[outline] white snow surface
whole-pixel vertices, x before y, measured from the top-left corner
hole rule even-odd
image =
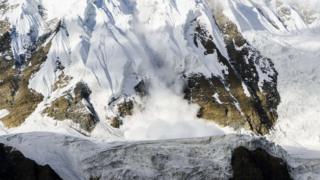
[[[6,116],[10,114],[10,112],[6,109],[0,109],[0,119],[5,117]]]

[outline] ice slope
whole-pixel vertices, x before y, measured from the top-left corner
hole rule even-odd
[[[231,159],[232,150],[239,146],[244,146],[252,150],[258,148],[263,148],[272,155],[285,159],[292,168],[292,175],[297,179],[318,179],[320,175],[320,165],[317,159],[311,160],[291,157],[281,148],[269,142],[262,138],[239,135],[234,135],[210,137],[191,139],[156,141],[130,142],[115,142],[111,143],[95,142],[91,140],[56,134],[48,133],[29,133],[10,135],[0,137],[0,142],[18,149],[27,157],[33,159],[38,163],[43,165],[48,163],[63,179],[87,179],[97,177],[102,179],[123,178],[135,177],[139,179],[146,179],[156,177],[166,179],[179,178],[179,175],[188,175],[195,178],[204,177],[215,179],[228,179],[232,176]]]

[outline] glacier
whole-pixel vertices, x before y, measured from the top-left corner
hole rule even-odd
[[[58,134],[46,133],[25,133],[27,134],[8,135],[0,137],[0,142],[17,148],[22,151],[25,156],[34,160],[41,165],[48,164],[64,179],[88,179],[92,178],[111,179],[133,178],[146,179],[177,179],[181,178],[196,179],[200,178],[219,179],[228,179],[232,177],[232,169],[230,164],[232,149],[241,146],[251,149],[264,148],[268,153],[286,160],[292,169],[292,175],[298,179],[319,179],[320,164],[319,160],[314,160],[292,157],[285,150],[261,137],[255,137],[244,135],[230,135],[189,139],[169,140],[155,141],[105,142],[97,141]]]

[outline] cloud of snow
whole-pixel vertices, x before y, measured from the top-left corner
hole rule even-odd
[[[181,7],[178,12],[173,12],[169,19],[165,12],[173,10],[175,5],[171,2],[157,3],[154,1],[137,1],[136,9],[143,9],[137,16],[140,21],[149,23],[138,23],[134,24],[134,28],[138,35],[140,40],[146,48],[146,59],[144,59],[139,73],[143,74],[144,78],[148,79],[150,85],[149,90],[149,97],[142,99],[141,107],[137,106],[132,116],[126,118],[121,129],[124,134],[125,139],[134,140],[145,140],[168,139],[197,137],[224,134],[223,130],[213,123],[196,117],[200,106],[190,104],[183,97],[182,89],[183,83],[179,77],[188,70],[189,65],[194,73],[196,68],[201,69],[201,72],[206,72],[207,67],[201,64],[195,65],[186,61],[187,56],[193,64],[195,60],[193,53],[183,50],[182,46],[186,46],[186,40],[184,34],[180,35],[185,29],[182,25],[186,23],[190,9],[194,8],[194,2],[187,3],[177,2],[177,7]],[[156,12],[149,9],[155,9]]]
[[[198,137],[224,134],[223,130],[213,123],[206,120],[197,118],[197,113],[199,109],[198,105],[190,104],[182,98],[183,96],[160,83],[151,89],[152,94],[146,101],[143,108],[137,108],[134,113],[134,115],[129,117],[125,120],[122,128],[125,138],[131,140],[149,140],[166,139],[183,138]]]

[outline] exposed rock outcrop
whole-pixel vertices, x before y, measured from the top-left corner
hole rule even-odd
[[[115,116],[111,118],[109,118],[110,120],[110,125],[115,128],[120,128],[120,127],[123,123],[123,118],[125,118],[127,116],[131,116],[133,113],[134,108],[135,104],[136,103],[134,98],[130,98],[127,97],[123,98],[116,98],[111,102],[108,104],[112,107],[113,106],[115,110]],[[134,88],[135,94],[141,98],[143,98],[149,95],[149,85],[147,81],[145,80],[141,80]]]
[[[66,92],[65,95],[58,98],[52,102],[50,106],[43,111],[49,116],[54,118],[54,119],[62,121],[63,120],[70,119],[74,122],[80,125],[80,128],[89,132],[92,131],[99,119],[90,101],[90,97],[91,91],[89,87],[84,82],[80,82],[76,84],[72,94],[71,92]]]
[[[0,50],[2,55],[0,57],[0,109],[8,109],[11,113],[7,116],[0,120],[8,127],[16,127],[23,123],[28,116],[34,111],[37,106],[43,99],[42,95],[28,88],[29,82],[32,75],[38,71],[42,63],[46,60],[46,56],[48,52],[50,47],[50,43],[45,46],[41,46],[33,52],[31,58],[26,60],[23,64],[17,65],[15,60],[13,58],[10,45],[11,41],[9,32],[7,32],[1,36],[0,45]]]
[[[117,104],[117,116],[113,117],[111,120],[111,126],[115,128],[121,128],[119,127],[123,124],[122,119],[127,116],[129,116],[133,114],[134,103],[133,100],[127,99],[126,99],[122,102]]]
[[[5,146],[4,144],[0,144],[0,179],[7,180],[60,180],[61,178],[52,170],[50,166],[47,165],[43,166],[39,165],[35,162],[23,156],[24,155],[20,152],[11,147]]]
[[[225,17],[222,17],[223,13],[221,11],[220,18],[217,14],[217,21],[222,31],[225,35],[225,39],[230,57],[231,63],[234,68],[246,86],[249,92],[252,97],[254,105],[257,109],[259,115],[263,123],[270,122],[270,125],[274,124],[278,117],[277,111],[277,107],[280,102],[280,96],[277,90],[277,86],[278,74],[271,59],[262,56],[259,51],[252,47],[244,38],[233,23]]]
[[[230,59],[225,59],[214,44],[212,35],[209,34],[204,27],[199,24],[195,27],[194,40],[194,44],[200,48],[199,43],[201,43],[205,55],[216,53],[220,63],[226,67],[227,71],[223,72],[223,76],[213,76],[209,78],[201,74],[192,74],[186,76],[186,85],[184,90],[185,96],[190,102],[198,104],[201,108],[197,116],[210,120],[213,120],[221,125],[247,129],[259,134],[267,134],[277,120],[277,107],[280,101],[280,97],[277,91],[277,73],[270,59],[261,56],[259,52],[250,46],[238,31],[236,26],[226,19],[221,12],[217,15],[217,22],[224,36],[227,49]]]
[[[288,180],[293,179],[290,177],[289,170],[288,166],[285,161],[279,158],[274,157],[269,154],[263,149],[259,148],[253,151],[251,151],[244,147],[238,147],[233,151],[232,158],[232,163],[231,161],[233,172],[233,178],[229,179],[231,180]]]

